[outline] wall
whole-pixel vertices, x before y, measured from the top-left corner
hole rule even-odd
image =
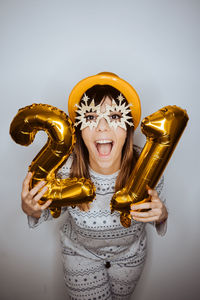
[[[0,14],[1,46],[0,50],[1,70],[1,180],[1,219],[0,264],[1,276],[0,280],[1,300],[17,299],[44,300],[66,299],[63,280],[58,230],[64,218],[42,225],[36,230],[30,230],[27,225],[27,220],[20,207],[21,184],[31,160],[45,143],[46,137],[45,133],[38,133],[33,144],[27,148],[14,144],[9,135],[9,125],[18,109],[35,102],[52,104],[67,112],[67,101],[69,93],[77,82],[83,78],[104,71],[114,72],[132,84],[140,96],[142,104],[142,118],[163,106],[175,104],[186,109],[190,118],[188,125],[165,171],[165,180],[167,192],[167,204],[169,211],[168,231],[166,237],[159,237],[153,228],[149,227],[149,252],[146,266],[133,298],[139,300],[197,299],[200,289],[198,284],[200,243],[198,237],[199,220],[198,213],[200,208],[198,191],[199,165],[198,115],[199,103],[199,20],[200,2],[193,0],[145,1],[91,0],[55,1],[5,0],[0,2]],[[138,128],[134,142],[142,146],[146,140]]]

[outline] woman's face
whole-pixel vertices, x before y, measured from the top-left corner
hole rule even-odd
[[[103,117],[99,119],[96,127],[87,127],[82,130],[82,137],[85,144],[88,150],[89,154],[89,162],[92,169],[98,173],[105,174],[112,174],[120,169],[121,161],[122,149],[126,139],[127,134],[126,130],[118,126],[115,129],[114,126],[110,126],[107,120]],[[102,113],[106,112],[106,105],[111,106],[112,102],[109,97],[105,97],[102,101],[100,105],[100,112]],[[111,112],[109,117],[112,122],[119,122],[121,116],[120,112]],[[86,122],[91,122],[95,120],[99,116],[93,112],[91,113],[86,113]]]

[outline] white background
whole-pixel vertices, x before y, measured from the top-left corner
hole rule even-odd
[[[0,249],[0,296],[2,300],[24,299],[35,300],[62,300],[66,299],[62,270],[58,229],[64,218],[44,224],[36,230],[30,230],[27,225],[27,220],[20,207],[21,184],[30,163],[46,140],[46,133],[39,133],[31,146],[25,147],[15,144],[9,135],[9,126],[18,109],[35,102],[51,104],[67,112],[67,101],[69,93],[78,81],[88,76],[104,71],[114,72],[134,86],[140,97],[142,104],[142,118],[167,105],[177,105],[187,110],[190,119],[187,127],[165,171],[165,181],[167,192],[167,204],[169,211],[168,231],[166,237],[159,237],[153,228],[149,227],[149,252],[146,266],[133,298],[137,300],[199,299],[200,252],[199,231],[199,150],[199,50],[200,0],[139,1],[129,0],[120,1],[116,0],[70,0],[45,1],[41,0],[0,0],[0,17],[1,45],[0,49],[1,91],[1,205],[0,230],[1,234]],[[138,128],[135,141],[143,147],[145,139]]]

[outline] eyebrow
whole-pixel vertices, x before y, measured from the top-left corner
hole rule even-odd
[[[85,116],[87,114],[97,114],[97,113],[93,111],[91,112],[85,112]]]

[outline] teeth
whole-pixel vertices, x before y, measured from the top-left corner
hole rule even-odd
[[[112,143],[112,140],[97,140],[96,143],[100,144],[111,143]]]

